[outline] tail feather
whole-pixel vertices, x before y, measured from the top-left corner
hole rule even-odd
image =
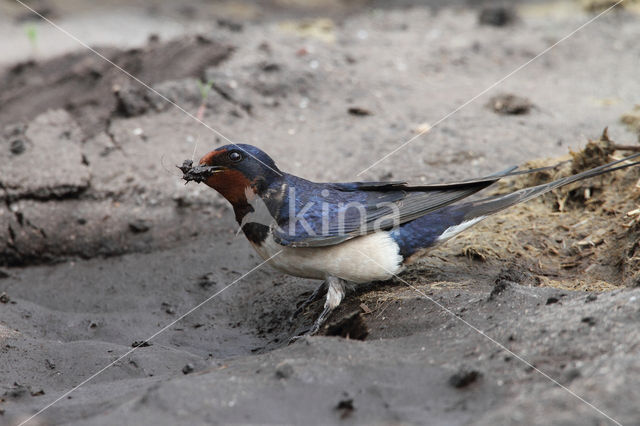
[[[629,162],[640,157],[640,153],[573,175],[558,179],[554,181],[516,191],[508,194],[489,197],[474,201],[451,205],[429,213],[415,220],[402,225],[391,234],[398,244],[402,255],[407,258],[421,249],[428,248],[453,237],[481,221],[487,217],[519,203],[527,201],[553,190],[578,181],[634,166],[639,165],[640,161]]]
[[[462,221],[469,221],[481,217],[485,217],[503,210],[516,204],[530,200],[553,190],[572,183],[630,167],[640,164],[640,161],[627,162],[640,156],[640,153],[615,161],[583,172],[543,184],[519,190],[508,194],[490,197],[468,203],[460,204],[458,208],[463,208],[466,210]],[[626,162],[626,164],[620,164]]]

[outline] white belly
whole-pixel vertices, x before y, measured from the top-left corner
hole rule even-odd
[[[301,248],[288,247],[277,244],[270,235],[262,245],[253,244],[255,249],[263,259],[267,259],[281,250],[283,251],[268,262],[274,267],[291,275],[314,279],[324,279],[331,275],[348,281],[359,283],[388,279],[401,271],[403,258],[399,253],[399,248],[397,244],[390,236],[388,232],[379,232],[354,238],[333,246]]]

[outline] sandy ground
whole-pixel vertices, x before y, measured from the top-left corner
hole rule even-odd
[[[640,424],[640,331],[640,268],[636,253],[640,226],[636,220],[638,172],[633,170],[516,208],[421,258],[398,279],[361,288],[332,316],[323,334],[287,345],[288,339],[312,320],[322,306],[316,305],[290,326],[286,320],[317,283],[286,276],[265,267],[244,275],[262,262],[242,237],[235,237],[236,227],[225,201],[206,187],[183,183],[175,166],[226,141],[50,27],[34,21],[19,5],[3,2],[0,73],[0,423],[16,424],[63,396],[30,424],[610,424]],[[256,144],[272,155],[282,169],[312,179],[328,181],[380,179],[439,182],[490,173],[534,159],[563,157],[599,137],[605,126],[615,143],[633,145],[638,135],[619,120],[639,102],[640,19],[634,8],[605,15],[373,168],[363,170],[592,18],[577,2],[516,2],[506,26],[481,25],[484,3],[343,2],[326,0],[311,2],[110,2],[111,7],[83,7],[73,2],[37,2],[38,9],[188,111],[234,141]],[[511,93],[532,104],[522,114],[498,114],[491,97]],[[67,396],[68,391],[117,359],[116,363]],[[165,327],[147,346],[127,352]],[[213,82],[204,98],[197,81]],[[35,42],[25,35],[30,24],[36,28]]]

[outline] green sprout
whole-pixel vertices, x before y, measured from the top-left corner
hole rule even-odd
[[[197,80],[197,84],[200,92],[201,98],[201,102],[205,104],[213,84],[213,80],[209,80],[205,83],[199,80]]]
[[[38,50],[38,30],[36,26],[32,24],[26,26],[25,31],[27,37],[34,53]]]
[[[198,109],[196,116],[199,121],[203,119],[206,107],[206,102],[213,84],[213,80],[209,80],[205,83],[199,80],[196,80],[200,93],[201,99],[201,103]]]

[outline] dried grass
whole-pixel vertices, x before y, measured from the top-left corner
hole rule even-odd
[[[442,246],[430,250],[415,268],[433,269],[448,263],[449,270],[469,270],[469,262],[481,263],[493,270],[507,265],[532,274],[538,285],[571,290],[594,291],[607,291],[622,287],[640,285],[640,189],[638,185],[640,177],[640,167],[633,167],[583,181],[561,188],[534,200],[513,207],[484,221]],[[549,181],[604,164],[615,159],[615,144],[608,139],[606,131],[599,140],[589,142],[584,150],[560,159],[531,161],[524,166],[532,168],[551,165],[568,160],[554,169],[504,180],[495,187],[494,194],[504,193]]]

